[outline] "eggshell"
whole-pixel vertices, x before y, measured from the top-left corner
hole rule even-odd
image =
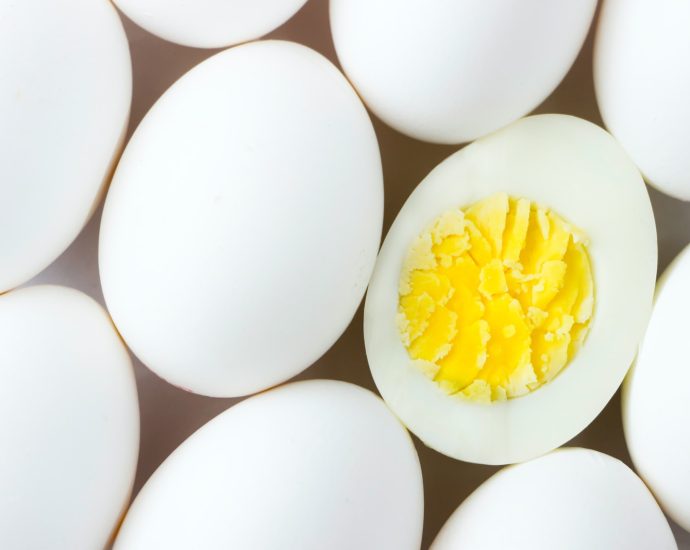
[[[197,66],[167,91],[143,120],[124,153],[106,201],[101,226],[99,260],[101,277],[106,303],[124,339],[143,362],[168,381],[195,392],[215,396],[242,395],[267,388],[294,376],[321,356],[346,328],[360,303],[374,263],[381,232],[383,199],[381,163],[376,138],[366,111],[348,83],[331,63],[314,51],[294,43],[267,40],[224,51]]]
[[[257,38],[269,32],[289,19],[302,7],[306,0],[201,0],[172,2],[168,0],[114,0],[115,4],[129,17],[146,30],[166,40],[192,47],[211,48],[227,46]]]
[[[568,71],[584,41],[596,6],[596,0],[525,0],[518,2],[487,0],[444,0],[429,2],[414,0],[330,0],[330,19],[336,51],[343,68],[371,110],[386,123],[402,133],[422,140],[443,143],[466,142],[498,129],[532,110],[551,93]]]
[[[641,170],[649,182],[665,193],[683,200],[690,200],[690,156],[687,151],[690,141],[690,41],[688,31],[690,16],[690,3],[676,0],[606,0],[602,5],[596,39],[594,61],[594,75],[597,100],[606,126],[621,143]]]
[[[139,418],[136,387],[129,356],[104,310],[90,298],[76,290],[55,286],[36,286],[13,291],[0,297],[0,549],[70,550],[105,547],[128,503],[136,469],[139,439]]]
[[[20,0],[0,3],[0,293],[25,282],[42,270],[67,248],[87,222],[100,198],[109,178],[113,163],[120,150],[128,122],[132,86],[131,65],[127,41],[118,15],[108,0]]]
[[[423,517],[423,490],[419,461],[409,435],[381,401],[367,390],[342,382],[319,380],[291,384],[251,398],[224,412],[197,431],[166,460],[146,483],[129,511],[116,541],[115,550],[203,548],[207,550],[234,548],[292,549],[419,549],[421,540]]]
[[[634,366],[626,379],[622,400],[623,422],[628,449],[636,469],[655,495],[668,515],[686,530],[690,531],[690,430],[690,402],[687,397],[687,390],[690,386],[688,316],[690,309],[690,248],[686,248],[667,269],[659,283],[651,320]]]
[[[463,502],[443,527],[432,545],[432,550],[468,548],[475,550],[496,550],[509,548],[513,550],[590,549],[676,549],[674,538],[666,519],[643,482],[622,462],[607,455],[587,449],[570,448],[556,451],[540,458],[501,470],[484,483]]]
[[[563,115],[541,115],[524,118],[456,152],[433,169],[412,193],[394,221],[383,244],[367,294],[364,315],[364,331],[367,356],[374,380],[386,402],[412,432],[432,448],[457,459],[486,464],[514,463],[534,458],[561,445],[579,433],[598,415],[617,390],[633,360],[651,313],[656,274],[657,254],[656,230],[650,200],[641,175],[617,142],[601,128],[581,119]],[[498,192],[542,203],[582,230],[587,237],[594,282],[594,312],[587,339],[567,366],[553,380],[524,396],[490,404],[477,403],[447,393],[414,364],[401,340],[396,320],[399,300],[398,289],[403,261],[413,240],[441,214],[452,208],[464,207]]]

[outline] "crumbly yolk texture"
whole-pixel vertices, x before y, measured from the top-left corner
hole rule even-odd
[[[399,304],[397,322],[402,341],[414,363],[449,393],[474,401],[488,403],[525,395],[554,378],[574,356],[586,337],[593,313],[594,295],[592,271],[583,233],[549,209],[522,198],[517,199],[499,192],[463,210],[457,209],[446,212],[412,243],[405,260],[399,286]]]

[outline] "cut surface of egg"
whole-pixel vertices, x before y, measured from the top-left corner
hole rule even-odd
[[[457,152],[434,169],[410,196],[390,229],[380,253],[367,296],[364,323],[366,350],[373,377],[385,400],[408,427],[429,446],[456,459],[493,464],[518,462],[543,454],[578,434],[602,409],[618,387],[630,365],[649,316],[656,272],[656,233],[650,202],[640,174],[611,136],[591,123],[564,115],[543,115],[523,119]]]
[[[627,446],[636,469],[648,485],[667,514],[686,530],[690,532],[690,470],[687,463],[690,452],[690,435],[687,428],[690,423],[690,402],[686,395],[686,389],[690,383],[690,371],[687,358],[690,351],[687,316],[690,309],[690,248],[686,248],[667,269],[659,281],[651,319],[635,363],[624,383],[622,398],[623,423]]]
[[[72,550],[78,548],[105,548],[128,504],[136,470],[139,441],[139,414],[135,381],[129,356],[106,313],[95,301],[78,291],[59,286],[37,286],[16,290],[0,296],[0,436],[2,440],[0,461],[0,548]]]
[[[423,517],[423,488],[419,461],[410,436],[381,400],[366,389],[342,382],[318,380],[290,384],[249,398],[210,421],[173,452],[146,483],[127,514],[115,544],[115,550],[163,548],[170,550],[196,548],[213,549],[241,548],[322,550],[326,549],[419,549],[421,541]]]
[[[493,0],[439,0],[421,3],[415,0],[330,0],[330,20],[336,52],[344,70],[371,110],[386,123],[402,133],[422,140],[443,143],[467,142],[493,131],[528,113],[549,95],[567,73],[584,41],[596,7],[596,0],[568,0],[555,3],[543,0],[532,0],[510,3]]]
[[[108,181],[113,163],[121,148],[128,122],[131,94],[131,64],[126,37],[117,12],[107,0],[23,0],[0,3],[0,176],[0,293],[20,285],[41,271],[66,249],[89,219]]]
[[[677,546],[667,521],[644,483],[621,461],[596,451],[577,448],[564,448],[528,462],[505,468],[487,480],[462,503],[447,521],[431,546],[431,550],[448,550],[462,548],[477,550],[496,550],[509,548],[514,550],[638,549],[675,550]]]
[[[650,183],[665,193],[686,201],[690,200],[690,156],[687,151],[690,140],[690,80],[690,41],[688,37],[688,23],[690,19],[690,3],[673,0],[650,2],[646,0],[607,0],[603,2],[598,24],[594,53],[594,78],[597,100],[602,117],[609,131],[618,139]]]
[[[115,4],[133,21],[151,33],[169,41],[192,47],[214,48],[232,45],[258,38],[274,29],[292,17],[307,0],[199,0],[180,2],[171,2],[167,0],[114,0]]]
[[[422,233],[410,247],[401,275],[398,321],[402,339],[411,358],[450,393],[478,401],[502,400],[526,394],[556,376],[581,345],[589,326],[594,302],[591,267],[582,235],[555,213],[524,199],[509,198],[505,193],[498,193],[480,201],[465,210],[450,210],[440,216],[429,230]]]
[[[105,299],[118,329],[137,356],[165,380],[192,391],[213,396],[241,395],[261,390],[292,377],[318,359],[344,331],[359,305],[374,264],[381,231],[383,208],[382,172],[377,140],[367,113],[350,85],[331,63],[314,51],[294,43],[266,40],[223,51],[199,65],[169,89],[145,117],[123,154],[106,201],[100,232],[99,265]]]

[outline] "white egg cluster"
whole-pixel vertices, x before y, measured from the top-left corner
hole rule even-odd
[[[671,549],[690,542],[690,473],[689,337],[690,247],[681,252],[657,284],[657,265],[690,241],[688,224],[670,241],[684,219],[653,208],[644,180],[677,199],[690,200],[690,7],[680,0],[605,0],[597,12],[597,0],[432,0],[198,0],[0,0],[0,550],[303,549]],[[586,430],[622,387],[622,413],[596,442]],[[568,77],[583,82],[566,110],[553,97],[578,56],[594,63]],[[186,395],[190,423],[168,425],[166,394]],[[318,361],[327,380],[289,381]],[[546,100],[544,109],[589,114],[590,121],[567,114],[528,114]],[[219,398],[248,397],[214,417]],[[92,216],[86,247],[70,247]],[[379,251],[384,220],[384,176],[390,227]],[[458,479],[476,479],[472,490],[456,490]],[[50,272],[58,256],[70,275]],[[423,176],[405,189],[408,168]],[[471,142],[450,154],[438,145]],[[355,376],[355,361],[365,362],[364,378]],[[509,466],[497,472],[469,464]],[[177,58],[199,60],[178,69]],[[137,126],[128,135],[130,108]],[[676,213],[687,207],[668,198]],[[191,49],[231,47],[217,52]]]

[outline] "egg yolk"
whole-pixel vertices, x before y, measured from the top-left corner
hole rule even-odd
[[[487,403],[525,395],[554,378],[574,356],[586,337],[593,312],[594,298],[593,278],[584,235],[554,212],[523,198],[517,199],[500,192],[467,208],[448,211],[435,220],[430,229],[418,236],[409,249],[401,274],[397,323],[403,344],[414,363],[448,392],[473,401]]]

